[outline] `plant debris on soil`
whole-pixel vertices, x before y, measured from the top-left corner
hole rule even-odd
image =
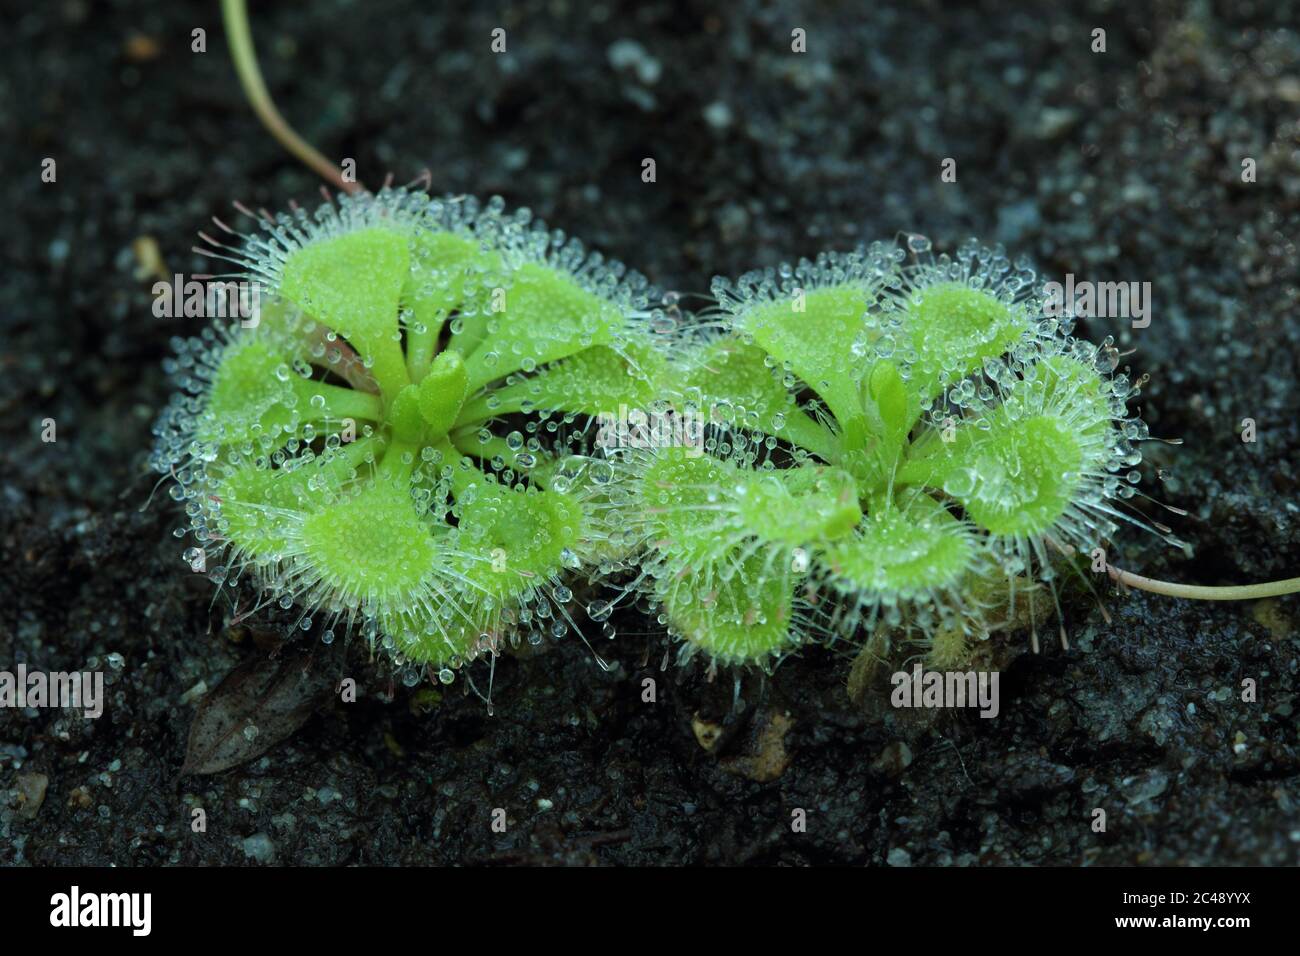
[[[155,318],[150,287],[160,277],[210,271],[191,250],[196,232],[236,200],[273,209],[313,200],[319,185],[261,129],[238,88],[213,4],[59,1],[16,12],[0,39],[5,273],[0,279],[0,668],[104,672],[104,716],[0,707],[0,865],[35,864],[1294,864],[1300,856],[1299,599],[1210,606],[1127,592],[1098,579],[1111,620],[1086,596],[1066,602],[1067,653],[1044,631],[1043,654],[1027,653],[1027,634],[1005,635],[998,718],[960,710],[914,725],[850,700],[850,651],[806,651],[767,677],[661,667],[668,645],[656,621],[628,610],[594,651],[572,637],[495,665],[492,714],[468,684],[486,690],[486,665],[445,686],[394,686],[357,640],[325,648],[312,633],[283,644],[292,613],[233,607],[182,562],[181,517],[146,469],[153,418],[171,390],[159,366],[172,336],[197,332],[195,320]],[[472,6],[330,1],[252,10],[266,80],[286,118],[329,156],[354,157],[363,181],[413,180],[427,167],[439,192],[502,196],[683,294],[707,292],[709,279],[909,230],[948,250],[971,234],[1032,257],[1048,276],[1152,283],[1150,328],[1100,318],[1084,324],[1093,341],[1113,334],[1136,374],[1151,373],[1140,408],[1153,433],[1185,444],[1148,444],[1143,490],[1190,513],[1185,519],[1142,506],[1193,546],[1187,555],[1138,532],[1117,542],[1111,561],[1144,574],[1210,585],[1300,574],[1300,256],[1300,11],[1294,3],[938,4],[477,3]],[[940,162],[957,159],[957,183],[940,182]],[[806,30],[807,53],[791,53],[791,29]],[[507,53],[490,52],[494,28],[507,29]],[[657,182],[641,181],[642,158],[656,158]],[[57,182],[40,181],[44,158],[57,160]],[[1258,181],[1242,182],[1242,158],[1255,160]],[[206,53],[192,52],[192,30],[206,30]],[[1106,29],[1107,52],[1091,52],[1096,27]],[[1245,418],[1257,422],[1257,442],[1240,440]]]

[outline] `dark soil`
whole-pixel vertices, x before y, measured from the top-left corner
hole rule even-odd
[[[615,666],[606,674],[573,638],[496,668],[493,715],[457,681],[427,714],[415,689],[390,688],[355,642],[342,664],[362,688],[358,703],[334,701],[262,758],[213,776],[180,775],[201,681],[209,688],[279,639],[271,614],[231,627],[232,610],[181,562],[180,514],[163,494],[146,509],[151,422],[170,390],[159,366],[171,336],[195,332],[192,322],[157,319],[132,243],[153,237],[169,272],[207,272],[193,236],[234,199],[274,208],[314,198],[319,184],[263,132],[242,98],[227,57],[215,4],[52,0],[11,16],[0,36],[0,191],[6,211],[0,291],[0,669],[105,670],[107,711],[97,722],[50,710],[0,709],[0,864],[417,863],[1292,864],[1300,852],[1299,599],[1206,606],[1103,588],[1113,620],[1083,598],[1066,607],[1072,650],[1018,655],[1003,674],[1001,716],[948,715],[907,739],[848,700],[846,656],[812,652],[734,687],[732,676],[658,668],[666,643],[653,621],[627,616],[599,652]],[[1134,530],[1111,560],[1145,574],[1210,585],[1300,574],[1300,266],[1300,9],[1290,2],[1001,4],[529,3],[422,4],[322,2],[255,5],[254,25],[269,84],[287,118],[331,156],[355,156],[363,181],[412,180],[427,166],[439,191],[502,195],[683,293],[707,291],[710,278],[908,230],[927,233],[944,249],[972,234],[1033,257],[1049,274],[1152,283],[1151,327],[1097,319],[1088,334],[1114,334],[1149,381],[1141,406],[1155,436],[1184,436],[1182,447],[1148,444],[1146,489],[1191,515],[1150,512],[1194,545],[1188,556]],[[958,160],[958,183],[940,182],[942,158]],[[507,29],[508,53],[490,53],[490,32]],[[42,158],[57,159],[57,183],[41,183]],[[791,53],[793,28],[807,30],[807,54]],[[192,29],[207,30],[208,52],[191,53]],[[656,158],[657,183],[641,182],[642,158]],[[657,703],[642,703],[642,678],[657,679]],[[711,752],[698,742],[718,722],[723,736]],[[1242,418],[1256,420],[1258,442],[1240,440]],[[1256,160],[1257,182],[1242,183],[1242,158]],[[1090,51],[1094,27],[1106,29],[1106,53]],[[206,810],[207,832],[192,832],[193,808]],[[57,442],[41,441],[44,418],[56,420]],[[1256,681],[1258,700],[1242,702],[1242,679]],[[506,810],[506,833],[492,831],[493,808]]]

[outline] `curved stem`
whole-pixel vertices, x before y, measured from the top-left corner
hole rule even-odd
[[[338,168],[294,131],[277,110],[266,88],[258,63],[250,29],[245,0],[220,0],[233,62],[242,87],[256,114],[275,138],[293,155],[335,187],[349,194],[361,191],[364,187],[360,183],[345,181]]]
[[[1125,585],[1157,594],[1194,600],[1222,601],[1235,600],[1253,600],[1295,593],[1300,593],[1300,577],[1259,584],[1216,587],[1178,584],[1145,577],[1131,573],[1107,564],[1107,571],[1113,579]]]

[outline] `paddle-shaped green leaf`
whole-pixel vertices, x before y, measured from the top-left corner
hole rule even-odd
[[[1058,415],[1044,414],[1015,419],[1001,409],[987,415],[989,427],[985,432],[967,426],[959,430],[954,455],[947,463],[940,482],[944,491],[961,502],[972,520],[996,536],[1033,536],[1046,533],[1064,515],[1080,486],[1083,453],[1078,437]]]
[[[452,312],[462,310],[473,315],[479,312],[487,298],[485,290],[493,288],[503,281],[503,267],[499,254],[485,250],[474,240],[447,232],[419,231],[414,234],[412,242],[412,262],[401,291],[401,306],[410,312],[407,328],[406,347],[408,368],[412,381],[419,382],[427,373],[442,326]],[[459,347],[472,351],[463,340]]]
[[[671,629],[686,641],[708,653],[712,658],[728,663],[754,663],[794,648],[797,642],[791,633],[794,579],[787,565],[771,560],[772,555],[759,552],[743,560],[731,555],[691,567],[688,572],[658,581],[657,596]]]
[[[874,599],[903,600],[930,593],[933,589],[954,586],[973,565],[975,550],[971,533],[938,502],[924,494],[907,493],[899,501],[883,500],[865,516],[853,535],[825,544],[819,552],[819,560],[832,572],[837,588],[858,592]]]
[[[234,445],[263,438],[282,443],[297,434],[304,423],[351,418],[355,420],[378,421],[382,414],[382,403],[377,395],[305,379],[291,368],[292,354],[270,338],[250,337],[231,345],[225,352],[207,397],[206,407],[197,422],[197,437],[202,441],[225,445]]]
[[[367,483],[359,493],[308,515],[301,524],[301,547],[310,564],[312,576],[345,606],[380,613],[386,608],[417,606],[430,591],[440,565],[440,547],[433,525],[416,514],[407,483],[377,479]]]
[[[695,349],[686,359],[680,387],[682,401],[693,403],[708,420],[773,435],[812,452],[828,462],[837,460],[840,448],[836,435],[800,409],[774,369],[768,365],[764,349],[728,336],[711,341]]]
[[[401,228],[369,227],[305,245],[293,251],[283,263],[279,293],[345,338],[362,357],[371,363],[370,369],[385,394],[395,394],[409,379],[399,339],[398,307],[402,291],[407,282],[410,259],[408,230]]]
[[[785,366],[822,397],[846,431],[857,432],[850,423],[861,421],[857,384],[869,370],[864,365],[867,324],[864,318],[877,301],[876,290],[866,284],[852,283],[807,290],[797,295],[756,304],[736,317],[736,325],[754,338],[756,344]]]
[[[807,545],[815,541],[836,539],[852,532],[862,517],[855,481],[851,475],[837,468],[818,465],[806,465],[794,468],[750,473],[735,487],[736,504],[743,529],[765,541],[795,546]]]
[[[605,345],[592,346],[546,367],[534,375],[481,396],[467,404],[459,420],[460,425],[471,424],[522,410],[566,411],[595,416],[602,414],[618,415],[621,406],[646,412],[665,396],[665,378],[668,371],[667,360],[648,340],[632,338],[617,348]]]
[[[989,292],[957,282],[946,282],[929,286],[913,293],[904,306],[903,315],[917,358],[912,368],[909,387],[919,404],[935,398],[947,387],[978,369],[986,358],[996,358],[1009,350],[1030,328],[1030,316],[1024,305],[1007,303]]]
[[[569,356],[596,345],[611,345],[621,334],[625,318],[613,303],[585,289],[566,273],[542,264],[525,263],[516,270],[510,288],[489,291],[490,310],[475,321],[485,323],[486,335],[483,342],[467,359],[471,392],[520,369],[528,370]]]
[[[579,504],[570,496],[554,492],[508,488],[484,479],[457,500],[458,523],[456,569],[470,587],[502,604],[516,599],[531,588],[548,586],[552,577],[566,569],[566,552],[577,547],[584,530],[584,517]]]

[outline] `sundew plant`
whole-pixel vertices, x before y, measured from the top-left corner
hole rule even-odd
[[[725,663],[769,663],[811,638],[868,632],[882,625],[916,633],[940,664],[961,661],[967,643],[1014,609],[1018,590],[1052,582],[1064,557],[1093,551],[1124,522],[1156,530],[1122,506],[1134,494],[1146,426],[1127,407],[1140,385],[1115,371],[1118,354],[1109,341],[1099,347],[1071,336],[1071,317],[1043,315],[1034,270],[972,240],[952,255],[933,256],[924,237],[910,237],[907,250],[885,243],[715,282],[717,330],[706,329],[675,365],[676,398],[721,427],[711,434],[702,457],[680,448],[625,455],[628,490],[606,518],[642,567],[637,580],[689,657],[698,649]]]
[[[555,454],[554,435],[577,415],[590,415],[611,404],[640,402],[658,354],[646,308],[654,295],[643,279],[520,211],[507,215],[500,200],[432,199],[422,192],[389,189],[328,202],[317,211],[258,216],[247,235],[227,227],[201,251],[238,267],[232,278],[256,282],[263,292],[258,320],[215,324],[196,338],[178,342],[170,367],[180,388],[158,423],[154,467],[176,478],[171,495],[184,502],[196,543],[186,558],[221,586],[251,578],[266,599],[300,609],[303,630],[320,618],[328,641],[337,625],[353,626],[415,674],[427,667],[448,682],[454,668],[523,634],[535,642],[570,631],[572,591],[563,581],[595,544],[582,501],[567,488],[583,471]]]
[[[1109,338],[1098,346],[1074,336],[1073,316],[1049,308],[1032,266],[973,240],[937,256],[919,235],[713,282],[714,304],[687,322],[643,278],[504,204],[387,187],[369,194],[294,134],[272,106],[257,68],[243,2],[222,0],[236,68],[257,114],[283,145],[347,194],[312,211],[249,212],[242,232],[221,222],[199,251],[234,270],[216,278],[255,286],[261,306],[251,320],[218,320],[193,339],[175,339],[175,394],[158,421],[153,462],[186,510],[187,562],[224,589],[251,582],[261,602],[298,609],[298,628],[357,631],[414,682],[427,674],[448,683],[457,667],[526,639],[530,644],[581,630],[572,586],[590,579],[606,591],[585,610],[612,637],[612,611],[624,599],[643,604],[680,643],[679,659],[767,669],[804,643],[852,639],[876,654],[896,637],[921,648],[935,667],[960,666],[991,631],[1025,621],[1038,648],[1036,607],[1061,615],[1057,582],[1064,572],[1102,571],[1125,584],[1169,595],[1218,601],[1300,592],[1300,579],[1226,588],[1157,582],[1110,566],[1104,549],[1124,524],[1174,540],[1171,530],[1132,508],[1147,427],[1129,406],[1139,391]],[[608,448],[590,426],[628,409],[684,415],[709,423],[698,445],[667,442]]]

